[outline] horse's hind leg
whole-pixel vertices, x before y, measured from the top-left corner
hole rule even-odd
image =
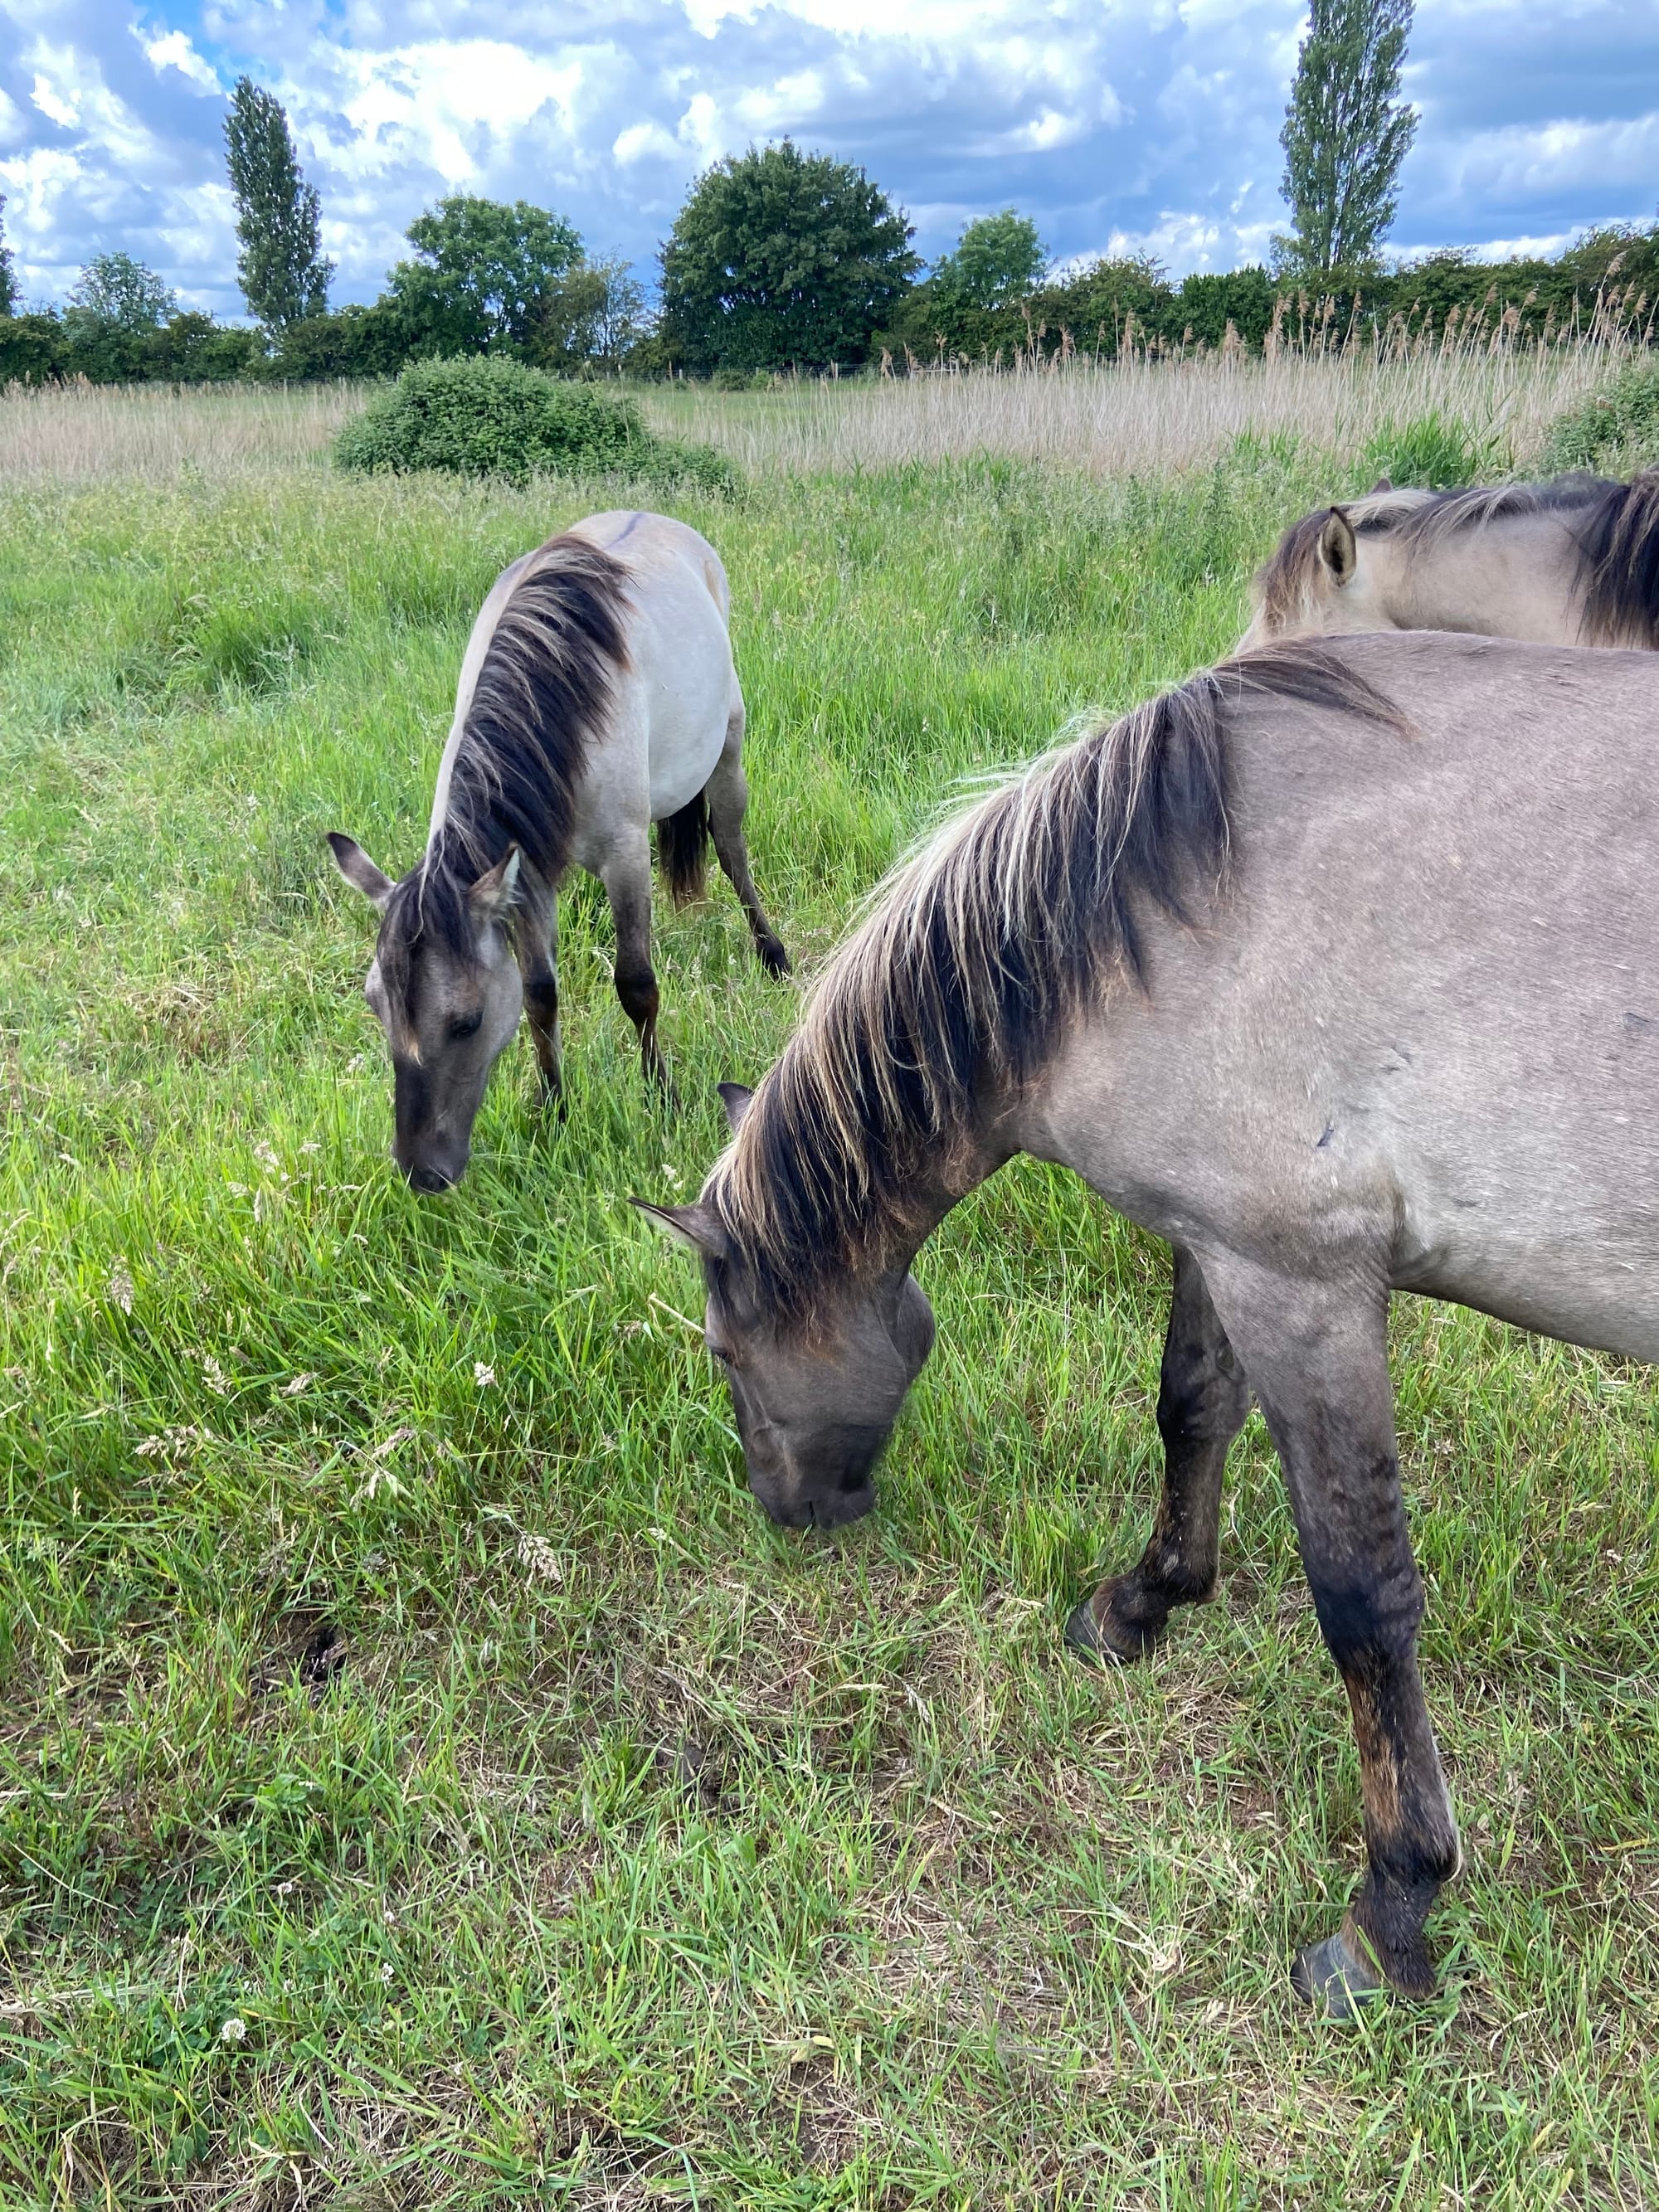
[[[740,699],[732,710],[725,746],[706,787],[710,828],[720,866],[737,892],[750,928],[757,957],[769,974],[780,977],[791,972],[791,962],[763,906],[752,878],[743,826],[748,803],[748,789],[740,757],[746,715]]]
[[[1198,1264],[1189,1251],[1175,1247],[1170,1319],[1163,1358],[1157,1417],[1165,1455],[1164,1480],[1153,1532],[1138,1565],[1103,1583],[1068,1623],[1067,1641],[1086,1653],[1128,1662],[1145,1655],[1164,1632],[1171,1609],[1212,1595],[1218,1571],[1220,1494],[1226,1454],[1249,1410],[1249,1383],[1215,1310]]]
[[[1206,1259],[1206,1279],[1229,1334],[1243,1356],[1285,1468],[1306,1574],[1325,1641],[1348,1692],[1359,1754],[1368,1873],[1338,1932],[1300,1954],[1292,1973],[1298,1990],[1339,2017],[1382,1980],[1409,1994],[1430,1994],[1436,1984],[1423,1930],[1434,1897],[1460,1864],[1459,1843],[1418,1669],[1417,1638],[1425,1598],[1410,1546],[1401,1486],[1386,1352],[1386,1291],[1285,1279],[1231,1260]]]
[[[651,882],[648,833],[643,827],[618,837],[611,855],[599,872],[611,909],[617,940],[614,980],[618,999],[638,1034],[643,1070],[648,1083],[666,1086],[666,1073],[657,1041],[659,991],[651,958]]]

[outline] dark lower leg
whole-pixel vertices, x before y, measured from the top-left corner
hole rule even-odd
[[[1399,1472],[1386,1352],[1387,1292],[1304,1284],[1277,1285],[1254,1274],[1234,1282],[1211,1265],[1208,1279],[1230,1334],[1244,1355],[1285,1471],[1305,1571],[1326,1644],[1346,1685],[1352,1714],[1362,1779],[1367,1875],[1338,1934],[1304,1951],[1295,1965],[1297,1985],[1338,2014],[1349,2010],[1353,1995],[1383,1980],[1407,1993],[1429,1994],[1436,1983],[1425,1939],[1425,1922],[1438,1890],[1460,1863],[1457,1836],[1419,1673],[1416,1638],[1425,1601],[1409,1540]]]
[[[1175,1249],[1171,1311],[1162,1364],[1158,1421],[1165,1455],[1164,1480],[1152,1535],[1137,1567],[1103,1583],[1073,1626],[1072,1640],[1126,1662],[1141,1656],[1164,1632],[1171,1609],[1212,1595],[1218,1571],[1220,1493],[1227,1451],[1249,1412],[1249,1386],[1211,1301],[1200,1269],[1191,1254],[1178,1246]]]
[[[643,1072],[649,1083],[665,1084],[665,1072],[657,1038],[659,991],[651,960],[651,911],[648,847],[641,837],[638,849],[605,872],[604,878],[617,933],[617,953],[614,978],[618,1000],[638,1034]]]
[[[791,962],[762,904],[752,878],[743,828],[749,796],[740,759],[743,724],[741,715],[734,716],[726,750],[707,787],[710,829],[719,861],[738,896],[750,927],[757,957],[769,974],[781,977],[791,972]]]
[[[553,934],[550,926],[539,927],[533,933],[527,924],[521,933],[520,965],[526,1011],[539,1066],[544,1096],[549,1103],[557,1106],[562,1097],[562,1069],[557,981]]]

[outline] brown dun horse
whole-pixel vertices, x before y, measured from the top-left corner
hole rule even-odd
[[[754,1093],[726,1089],[735,1138],[693,1204],[647,1209],[702,1260],[708,1347],[727,1376],[751,1486],[775,1519],[827,1527],[869,1510],[877,1459],[933,1340],[932,1309],[908,1271],[930,1232],[961,1199],[1020,1152],[1073,1168],[1114,1207],[1175,1248],[1175,1297],[1157,1411],[1166,1468],[1153,1533],[1139,1564],[1104,1582],[1070,1622],[1070,1641],[1097,1659],[1133,1662],[1162,1634],[1172,1611],[1215,1589],[1223,1464],[1255,1390],[1283,1464],[1320,1628],[1350,1698],[1363,1782],[1366,1875],[1340,1929],[1300,1953],[1297,1986],[1340,2014],[1367,1990],[1434,1988],[1424,1923],[1461,1850],[1417,1665],[1424,1593],[1409,1542],[1394,1425],[1385,1325],[1395,1291],[1444,1297],[1559,1338],[1650,1360],[1659,1358],[1659,690],[1650,658],[1419,633],[1270,647],[1210,672],[1049,757],[964,815],[908,864],[825,970],[791,1044]]]
[[[1444,629],[1558,643],[1652,649],[1659,646],[1659,470],[1650,470],[1626,484],[1584,475],[1567,475],[1545,483],[1437,492],[1379,486],[1364,498],[1311,513],[1292,525],[1255,579],[1255,615],[1238,649],[1245,652],[1273,638],[1386,629]]]

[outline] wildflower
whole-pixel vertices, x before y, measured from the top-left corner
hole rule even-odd
[[[392,1964],[389,1961],[382,1964],[380,1972],[381,1981],[386,1984],[390,1984],[394,1978],[394,1969]]]
[[[481,1389],[493,1385],[495,1380],[494,1367],[481,1361],[475,1361],[473,1370],[475,1384]]]
[[[240,2045],[246,2039],[246,2023],[240,2016],[232,2015],[224,2021],[219,2032],[221,2042],[229,2045]]]

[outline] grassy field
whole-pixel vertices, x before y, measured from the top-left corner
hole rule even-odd
[[[866,1522],[836,1543],[775,1531],[757,1511],[696,1327],[696,1281],[624,1202],[693,1188],[720,1140],[713,1084],[762,1069],[788,1030],[793,997],[757,975],[730,896],[661,926],[665,1033],[684,1103],[671,1119],[642,1096],[591,886],[565,900],[568,1121],[539,1123],[526,1040],[500,1066],[459,1192],[416,1199],[389,1165],[390,1080],[360,993],[372,918],[328,866],[322,832],[345,826],[390,866],[416,856],[467,623],[505,559],[619,488],[507,492],[337,481],[285,448],[260,466],[64,465],[0,493],[0,2206],[12,2208],[816,2208],[1642,2206],[1659,2201],[1659,1483],[1647,1376],[1412,1299],[1395,1319],[1402,1451],[1430,1604],[1425,1662],[1468,1858],[1432,1922],[1444,1994],[1339,2030],[1302,2012],[1285,1978],[1294,1946],[1333,1924],[1360,1859],[1358,1785],[1345,1704],[1304,1595],[1278,1473],[1257,1421],[1234,1454],[1221,1595],[1140,1671],[1103,1680],[1062,1650],[1066,1608],[1143,1542],[1156,1486],[1153,1399],[1167,1258],[1062,1175],[1018,1165],[958,1211],[921,1261],[941,1334]],[[788,943],[811,965],[860,894],[963,776],[1024,755],[1087,706],[1121,707],[1233,641],[1249,565],[1339,466],[1281,434],[1154,486],[1003,457],[761,479],[739,505],[684,508],[726,556],[750,720],[756,872]]]

